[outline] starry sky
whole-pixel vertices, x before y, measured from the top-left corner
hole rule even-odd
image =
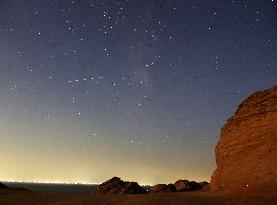
[[[0,0],[0,158],[0,180],[100,183],[115,175],[127,180],[133,180],[143,184],[169,183],[181,178],[200,181],[209,179],[215,167],[214,150],[220,135],[220,129],[242,100],[253,92],[271,87],[277,82],[277,1],[273,0],[88,0],[24,0]]]

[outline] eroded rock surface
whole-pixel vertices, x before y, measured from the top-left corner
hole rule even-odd
[[[96,188],[95,193],[111,193],[130,194],[143,194],[148,192],[142,188],[138,183],[134,182],[126,182],[117,177],[113,177],[113,178],[101,184]]]
[[[264,91],[255,93],[250,96],[240,104],[236,112],[226,123],[221,130],[221,135],[220,140],[216,148],[216,158],[217,168],[214,172],[211,179],[211,190],[218,190],[223,189],[227,193],[234,196],[249,196],[272,197],[277,197],[277,86]]]
[[[202,185],[201,184],[194,181],[184,180],[179,180],[174,183],[174,185],[175,187],[178,192],[193,191],[197,190],[202,189]]]

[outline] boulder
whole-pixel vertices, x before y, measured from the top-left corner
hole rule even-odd
[[[156,185],[155,185],[149,188],[149,192],[152,193],[163,193],[172,192],[176,192],[176,189],[174,185],[172,184],[158,184]]]
[[[175,182],[174,185],[177,191],[179,192],[188,191],[189,187],[188,183],[190,182],[187,180],[179,180]]]
[[[149,193],[144,189],[136,182],[128,182],[124,188],[123,189],[121,193],[126,194],[144,194]]]
[[[244,196],[267,197],[277,197],[277,86],[275,86],[262,92],[257,92],[251,95],[239,105],[235,113],[226,123],[221,130],[221,134],[220,139],[216,147],[216,161],[217,167],[211,178],[211,190],[223,190],[228,194],[232,196]]]
[[[111,193],[130,194],[144,194],[148,192],[142,188],[138,183],[134,182],[126,182],[117,177],[113,177],[113,178],[99,185],[94,192],[95,193]]]
[[[202,189],[202,185],[194,181],[183,180],[179,180],[175,182],[174,185],[177,191],[180,192],[189,191],[193,191],[197,190]]]
[[[194,191],[197,190],[202,189],[202,186],[198,183],[194,181],[190,181],[188,184],[189,188],[188,190],[190,191]]]
[[[202,188],[208,185],[209,185],[209,183],[205,181],[200,182],[199,183],[202,187]]]
[[[210,183],[209,183],[205,181],[201,182],[198,183],[202,186],[203,191],[204,190],[210,190]]]

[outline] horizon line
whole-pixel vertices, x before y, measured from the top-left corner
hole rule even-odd
[[[5,183],[29,183],[46,184],[58,184],[75,185],[99,185],[102,183],[98,183],[94,182],[96,183],[82,182],[68,182],[52,181],[30,181],[14,180],[0,180],[0,182]],[[137,182],[139,185],[144,186],[153,186],[153,184],[146,184]]]
[[[13,183],[32,183],[47,184],[75,184],[90,185],[98,185],[101,183],[97,183],[81,182],[70,182],[54,181],[31,181],[15,180],[0,180],[0,182],[4,182],[3,183],[7,182],[10,183],[8,182]]]

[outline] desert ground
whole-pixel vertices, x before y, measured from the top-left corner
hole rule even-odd
[[[7,192],[0,192],[0,205],[70,205],[273,205],[277,204],[277,199],[265,200],[267,199],[234,199],[227,197],[221,192],[201,191],[177,193],[167,193],[145,194],[139,194],[135,195],[129,194],[104,194],[82,193],[42,192],[9,191]]]

